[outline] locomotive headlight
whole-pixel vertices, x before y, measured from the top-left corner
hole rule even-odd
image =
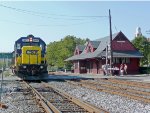
[[[31,43],[33,41],[32,37],[30,37],[29,40]]]
[[[24,70],[26,67],[27,66],[23,66]]]
[[[40,66],[41,69],[43,69],[43,66]]]

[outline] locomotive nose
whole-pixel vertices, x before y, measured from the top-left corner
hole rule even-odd
[[[41,62],[41,48],[37,46],[26,46],[22,47],[22,54],[23,52],[22,57],[22,64],[40,64]]]

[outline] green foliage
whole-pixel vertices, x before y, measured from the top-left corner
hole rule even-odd
[[[149,57],[150,55],[150,42],[147,41],[146,37],[142,36],[138,36],[140,37],[136,37],[132,42],[135,47],[142,53],[144,57],[142,58],[141,59],[140,64],[141,66],[149,64],[148,63],[148,61],[150,61]]]
[[[150,67],[140,67],[139,70],[140,73],[143,74],[150,74]]]
[[[5,63],[2,61],[0,61],[0,69],[3,67],[5,67]]]
[[[64,60],[73,55],[75,47],[76,47],[76,45],[84,44],[85,42],[85,40],[80,38],[76,38],[75,36],[71,36],[69,35],[65,37],[59,41],[50,42],[47,46],[47,60],[48,64],[52,67],[56,67],[60,68],[64,67],[68,69],[72,67],[70,66],[72,66],[70,62],[65,62]]]
[[[6,67],[6,63],[8,63],[8,67],[11,65],[11,61],[6,62],[8,61],[5,60],[5,61],[1,60],[0,63],[0,70],[3,66],[4,70]]]
[[[4,71],[3,75],[4,73],[4,76],[10,76],[10,73],[8,71]]]

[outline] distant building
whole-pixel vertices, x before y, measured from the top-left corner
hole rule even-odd
[[[135,37],[142,36],[141,28],[139,27],[137,27],[136,30]]]
[[[150,42],[150,38],[147,38],[147,41]]]
[[[6,64],[7,67],[9,63],[10,64],[12,62],[13,54],[8,52],[0,52],[0,62],[5,62]]]

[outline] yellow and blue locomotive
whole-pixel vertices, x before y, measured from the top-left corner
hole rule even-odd
[[[15,43],[14,48],[14,52],[15,72],[19,72],[30,75],[34,75],[43,73],[47,72],[46,55],[46,45],[44,41],[41,38],[37,37],[32,36],[34,35],[29,35],[26,37],[22,37],[18,39]]]

